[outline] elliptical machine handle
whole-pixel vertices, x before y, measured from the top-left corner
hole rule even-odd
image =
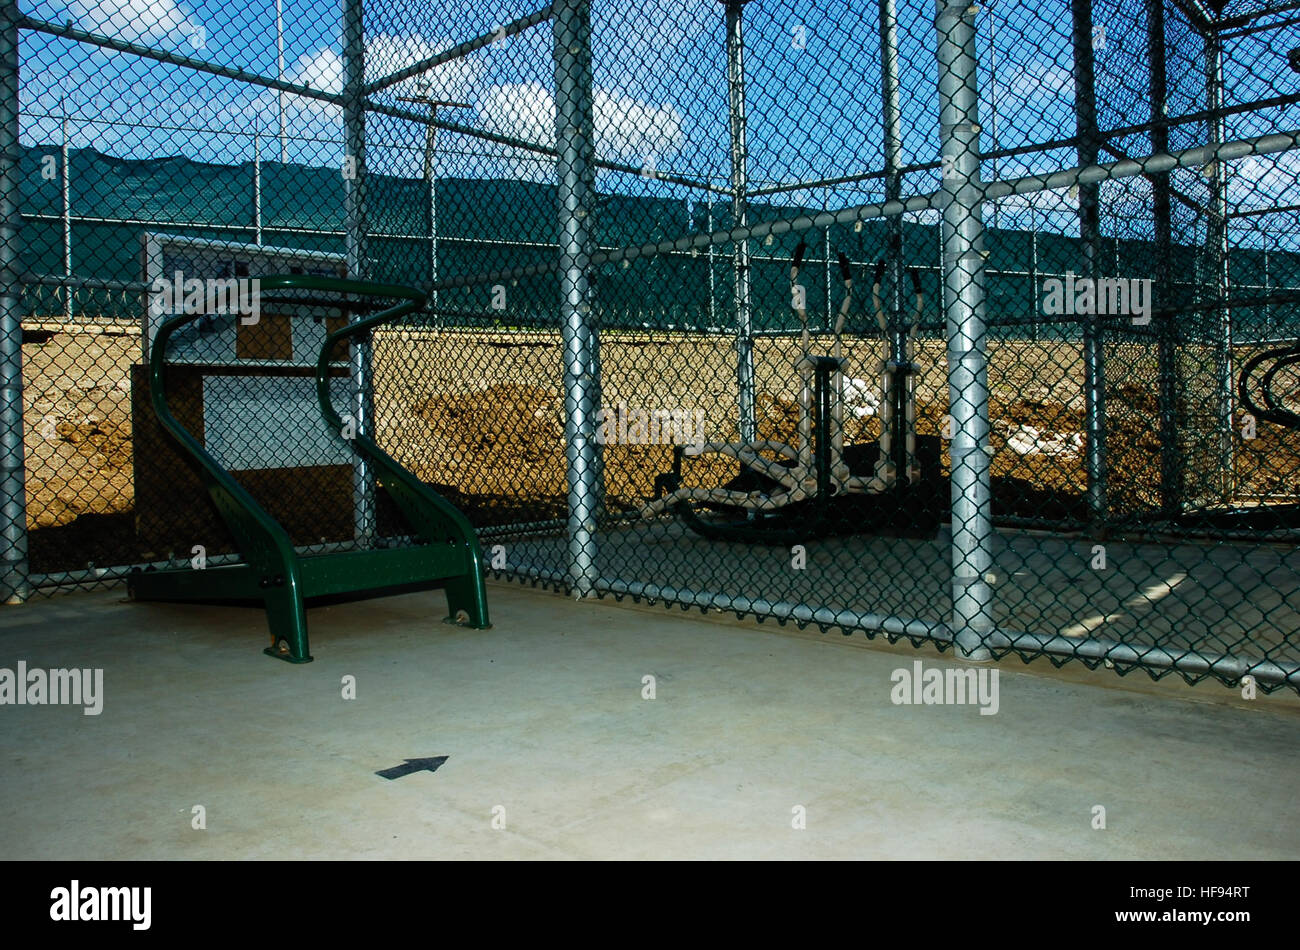
[[[886,267],[886,261],[882,259],[877,262],[874,274],[873,286],[878,287],[882,284]]]

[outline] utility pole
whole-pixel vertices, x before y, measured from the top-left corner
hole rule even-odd
[[[436,126],[437,112],[440,107],[457,108],[471,108],[470,103],[434,99],[429,96],[429,84],[427,80],[422,82],[416,95],[398,97],[399,101],[428,106],[429,111],[426,133],[423,167],[423,176],[428,186],[429,242],[430,246],[429,265],[429,309],[434,318],[435,327],[440,322],[437,313],[437,289],[438,271],[436,185]]]

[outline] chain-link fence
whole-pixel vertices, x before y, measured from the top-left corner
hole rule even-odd
[[[83,0],[66,11],[5,3],[0,44],[4,187],[0,263],[4,351],[3,584],[6,597],[120,579],[131,566],[240,555],[240,545],[159,423],[146,363],[159,312],[205,310],[180,298],[186,279],[241,282],[276,273],[346,276],[409,286],[427,295],[423,308],[356,339],[330,372],[357,428],[464,512],[478,531],[492,572],[581,594],[622,596],[948,646],[972,660],[1014,655],[1300,689],[1300,202],[1300,5],[1279,0],[1051,0],[973,5],[942,0],[691,0],[345,4],[284,20],[272,6],[190,12],[166,0],[122,4]],[[387,479],[322,428],[310,378],[326,334],[383,305],[284,288],[259,300],[260,324],[237,306],[203,316],[173,341],[162,381],[180,422],[309,552],[408,545],[413,533]]]

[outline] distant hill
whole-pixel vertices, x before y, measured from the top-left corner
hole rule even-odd
[[[140,232],[158,230],[253,243],[256,236],[255,164],[215,165],[179,157],[142,160],[115,158],[87,148],[70,150],[73,273],[112,279],[140,279]],[[555,261],[557,192],[553,185],[520,181],[446,178],[436,183],[440,278],[447,279]],[[603,266],[595,276],[597,310],[606,326],[734,327],[731,246],[719,246],[712,254],[676,255]],[[344,191],[342,175],[334,169],[264,162],[260,166],[261,224],[265,244],[344,251]],[[373,174],[367,179],[370,277],[425,287],[429,277],[429,204],[425,182]],[[1030,322],[1038,315],[1042,275],[1084,269],[1079,240],[1055,234],[991,229],[987,233],[989,311],[993,321]],[[752,242],[754,326],[767,330],[792,326],[788,284],[789,259],[801,238],[810,245],[804,278],[810,313],[818,321],[837,308],[843,293],[833,263],[830,268],[831,301],[827,306],[826,234],[820,231]],[[603,194],[593,214],[594,236],[602,246],[638,245],[706,230],[710,211],[704,202]],[[59,274],[62,267],[61,181],[42,177],[42,160],[58,148],[27,147],[20,160],[24,266],[31,272]],[[551,273],[510,285],[505,312],[489,312],[490,286],[440,293],[439,307],[474,313],[465,320],[510,325],[555,323],[559,281]],[[869,264],[885,255],[888,224],[877,220],[830,229],[831,261],[839,250],[861,264],[853,326],[869,329]],[[923,268],[929,322],[942,321],[938,287],[939,235],[936,225],[904,224],[903,254],[908,265]],[[1144,278],[1153,272],[1154,248],[1149,242],[1104,240],[1105,273]],[[79,311],[136,317],[140,303],[123,294],[78,294]],[[1232,250],[1232,279],[1239,285],[1264,285],[1264,251],[1240,248]],[[1195,298],[1194,277],[1205,268],[1197,247],[1173,248],[1180,297]],[[1300,255],[1272,252],[1271,283],[1300,285]],[[34,288],[28,292],[29,313],[60,313],[61,305],[50,288]],[[821,209],[756,204],[750,221],[771,220]],[[714,228],[731,227],[729,202],[715,200],[711,209]]]

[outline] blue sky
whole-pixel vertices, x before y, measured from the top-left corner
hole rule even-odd
[[[746,7],[749,90],[751,173],[756,183],[802,181],[882,167],[876,0],[757,0]],[[60,105],[72,113],[71,142],[123,157],[185,156],[233,164],[253,158],[253,129],[260,129],[263,159],[278,159],[278,98],[275,93],[46,36],[23,33],[24,142],[58,142]],[[715,0],[595,0],[593,17],[598,136],[603,157],[722,182],[728,174],[723,7]],[[1011,147],[1073,134],[1068,0],[983,3],[979,22],[984,149]],[[24,11],[272,76],[277,72],[274,2],[228,3],[169,0],[23,0]],[[456,117],[469,125],[543,142],[551,135],[550,34],[544,25],[439,71],[432,87],[440,97],[470,102]],[[536,0],[388,0],[367,5],[367,42],[372,78],[533,10]],[[933,161],[938,151],[932,0],[899,0],[905,161]],[[1099,4],[1098,72],[1103,126],[1143,121],[1147,107],[1140,73],[1143,27],[1112,12],[1135,6],[1126,2]],[[341,74],[340,7],[337,0],[285,0],[285,75],[318,87],[338,89]],[[1296,26],[1274,35],[1236,41],[1229,45],[1229,101],[1243,101],[1300,88],[1279,52],[1300,43]],[[340,162],[338,110],[290,95],[285,103],[288,160],[322,166]],[[445,132],[439,138],[441,175],[550,177],[545,161]],[[369,125],[371,169],[414,177],[419,173],[424,131],[414,123],[374,116]],[[1243,206],[1276,199],[1300,173],[1290,157],[1248,166],[1233,195]],[[1179,35],[1171,70],[1176,107],[1194,107],[1201,90],[1197,41]],[[1009,204],[1002,213],[1070,225],[1072,197],[1056,193]],[[800,191],[783,200],[834,207],[880,198],[880,185],[876,182],[828,191]],[[1296,107],[1229,120],[1229,137],[1300,125],[1300,111]],[[1003,176],[1073,164],[1071,149],[1000,162]],[[605,175],[602,188],[683,197],[686,190],[635,176]],[[1144,185],[1139,182],[1113,188],[1116,228],[1146,202]],[[907,191],[931,191],[938,182],[933,172],[910,176]],[[1140,154],[1142,139],[1122,143]],[[1199,186],[1189,172],[1189,193]],[[204,131],[175,131],[170,124]]]

